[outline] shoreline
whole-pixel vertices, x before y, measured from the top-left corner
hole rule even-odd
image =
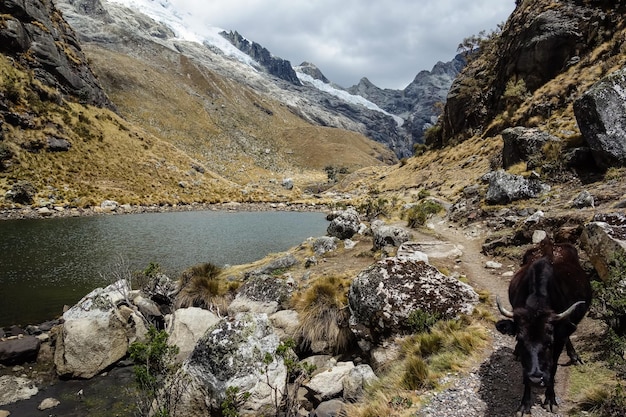
[[[323,203],[261,202],[232,202],[222,203],[205,203],[150,205],[116,205],[98,206],[85,208],[57,206],[52,207],[46,206],[41,207],[27,206],[0,209],[0,220],[19,220],[76,217],[88,217],[93,216],[175,212],[192,211],[246,211],[250,212],[273,211],[314,212],[326,212],[330,210],[327,204]]]

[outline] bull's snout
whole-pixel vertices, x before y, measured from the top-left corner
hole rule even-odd
[[[536,371],[528,375],[529,380],[534,384],[542,387],[546,385],[546,378],[545,374],[539,371]]]

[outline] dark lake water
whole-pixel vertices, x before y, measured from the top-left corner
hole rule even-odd
[[[168,276],[175,278],[185,269],[198,263],[209,262],[220,266],[247,263],[262,258],[270,253],[280,252],[301,243],[309,237],[325,236],[327,224],[324,213],[276,212],[231,212],[199,211],[69,218],[0,221],[0,327],[12,324],[35,324],[60,316],[64,304],[72,305],[93,289],[111,282],[111,272],[121,260],[133,270],[144,270],[150,262],[157,262]]]

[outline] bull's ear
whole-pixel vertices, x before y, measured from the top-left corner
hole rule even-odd
[[[495,324],[496,328],[500,333],[508,335],[515,336],[517,332],[515,324],[513,320],[508,319],[504,319],[499,321]]]

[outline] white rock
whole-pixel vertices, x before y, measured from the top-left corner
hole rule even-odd
[[[539,243],[547,237],[547,233],[545,231],[541,230],[535,230],[533,233],[532,238],[532,242],[533,244],[537,244]]]
[[[487,261],[485,265],[485,268],[490,269],[498,269],[502,268],[503,265],[500,263],[493,261]]]
[[[343,380],[355,366],[352,362],[338,362],[335,366],[327,371],[316,374],[304,385],[315,393],[316,397],[321,401],[337,397],[343,391]]]
[[[27,399],[37,394],[38,393],[38,389],[31,380],[23,377],[18,377],[9,375],[0,376],[0,405],[4,405]]]
[[[169,335],[168,343],[176,346],[180,349],[176,359],[180,363],[187,358],[193,350],[197,342],[205,333],[212,326],[219,322],[220,318],[210,311],[196,307],[177,309],[173,314],[166,316],[166,330]]]
[[[40,410],[44,410],[56,407],[60,404],[60,401],[54,398],[48,397],[50,398],[46,398],[39,404],[38,409]]]

